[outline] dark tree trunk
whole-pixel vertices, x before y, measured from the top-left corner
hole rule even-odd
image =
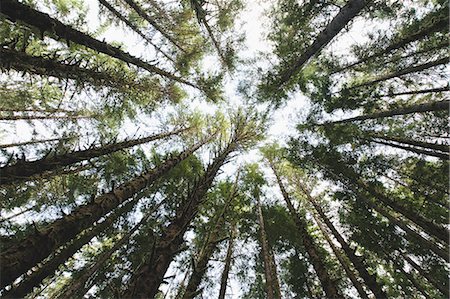
[[[381,111],[369,114],[359,116],[337,121],[324,123],[323,125],[332,125],[345,123],[357,121],[361,121],[371,119],[376,119],[395,116],[400,115],[406,115],[414,113],[419,113],[435,111],[449,111],[450,105],[450,100],[444,100],[442,101],[434,102],[430,102],[419,104],[401,107],[402,108],[396,108],[389,110]],[[448,151],[448,147],[446,150]]]
[[[304,219],[299,215],[295,209],[283,184],[274,165],[270,164],[271,167],[277,179],[278,184],[284,199],[292,216],[297,227],[302,237],[302,241],[305,248],[308,253],[309,257],[314,268],[318,276],[321,283],[322,287],[326,294],[327,298],[342,298],[342,296],[338,290],[336,282],[332,280],[319,253],[317,246],[314,242],[312,236],[308,233],[306,219]]]
[[[321,49],[327,45],[366,5],[368,1],[364,0],[350,0],[346,4],[326,27],[317,37],[313,43],[308,47],[307,47],[303,53],[294,64],[280,75],[279,86],[284,85],[294,75],[298,73],[305,63],[307,63],[311,58],[319,53]]]
[[[119,87],[125,90],[131,88],[137,90],[144,91],[150,88],[147,84],[142,84],[138,81],[127,79],[126,77],[115,74],[111,74],[106,72],[101,72],[81,67],[76,63],[72,64],[61,62],[57,60],[36,56],[32,56],[25,53],[14,50],[4,48],[0,48],[0,54],[1,58],[0,63],[1,69],[6,70],[12,69],[21,72],[25,72],[33,74],[58,78],[63,80],[70,79],[74,80],[80,84],[84,84],[88,83],[94,86],[102,87],[102,86],[115,88]]]
[[[44,13],[38,11],[15,0],[2,0],[0,11],[5,17],[13,22],[22,22],[40,30],[42,34],[46,32],[58,39],[62,39],[79,44],[96,51],[105,54],[136,66],[174,81],[198,88],[196,85],[140,59],[133,56],[117,47],[112,46],[104,42],[98,40],[71,27],[66,25]]]
[[[75,138],[79,136],[75,136],[77,135],[69,137],[53,138],[38,140],[33,140],[24,142],[20,142],[7,144],[2,144],[1,143],[0,148],[5,148],[21,146],[33,144],[45,143],[58,141],[69,140],[70,140]]]
[[[9,291],[3,294],[2,298],[23,298],[35,288],[40,285],[45,278],[54,274],[56,270],[78,251],[81,248],[93,238],[110,226],[123,214],[131,210],[137,201],[133,200],[128,202],[116,210],[103,221],[99,223],[89,230],[84,232],[80,237],[76,239],[56,253],[46,262],[30,275],[26,276],[17,286],[15,286]]]
[[[30,115],[22,115],[2,116],[0,114],[0,121],[7,121],[28,120],[26,121],[35,120],[68,120],[72,121],[80,119],[91,119],[95,117],[93,116],[59,116],[53,115],[44,116],[40,115],[36,116]]]
[[[34,206],[27,208],[19,212],[4,218],[0,219],[0,223],[4,222],[11,219],[21,215],[25,213],[34,209],[36,207]]]
[[[419,90],[415,90],[400,92],[378,95],[374,95],[375,98],[387,97],[391,97],[405,95],[413,95],[431,93],[436,93],[448,91],[450,90],[450,86],[446,85],[448,86],[438,88],[434,88]]]
[[[24,181],[32,179],[34,176],[63,167],[71,165],[76,163],[105,155],[141,144],[171,136],[187,130],[185,127],[174,131],[148,136],[148,137],[115,143],[99,147],[95,147],[84,150],[76,151],[64,154],[60,154],[51,156],[47,156],[41,159],[32,161],[18,161],[15,165],[5,166],[0,168],[0,185],[5,185]]]
[[[221,281],[218,299],[225,299],[226,290],[227,286],[228,278],[231,267],[232,257],[233,253],[234,239],[236,235],[236,226],[234,223],[231,229],[231,234],[230,236],[226,255],[224,268],[221,277]]]
[[[450,149],[448,145],[441,144],[431,143],[409,139],[404,138],[400,137],[390,136],[378,134],[372,134],[370,133],[367,135],[373,138],[380,139],[387,141],[395,142],[412,146],[420,147],[429,150],[438,151],[446,153],[449,153]],[[447,109],[448,107],[448,101],[447,104]]]
[[[1,253],[0,284],[0,288],[8,285],[21,275],[49,256],[55,249],[77,236],[80,232],[89,227],[107,213],[136,194],[154,182],[176,166],[203,145],[211,140],[214,137],[209,137],[173,158],[166,161],[159,166],[121,185],[109,192],[97,197],[91,202],[78,207],[71,213],[38,230],[24,238],[17,243]]]
[[[178,209],[175,217],[168,226],[164,228],[162,233],[155,245],[151,250],[152,253],[148,260],[137,269],[128,284],[128,287],[122,298],[138,299],[154,298],[169,266],[176,254],[178,253],[183,242],[184,235],[195,216],[198,212],[200,206],[207,191],[211,186],[214,179],[221,166],[225,163],[230,153],[236,149],[237,144],[232,141],[217,157],[212,164],[210,164],[202,178],[195,183],[192,190],[187,198],[186,203]]]
[[[367,139],[370,141],[380,144],[397,148],[415,153],[419,155],[425,155],[429,156],[436,157],[442,160],[450,160],[450,155],[449,153],[445,153],[434,151],[427,150],[409,146],[402,145],[397,143],[387,142],[379,140],[373,139]]]

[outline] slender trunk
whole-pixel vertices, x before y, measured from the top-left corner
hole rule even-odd
[[[237,233],[236,228],[236,224],[233,224],[232,228],[231,229],[231,234],[230,236],[226,255],[224,268],[221,276],[221,280],[219,294],[218,299],[225,299],[226,290],[227,286],[228,278],[231,267],[232,257],[233,253],[234,239]]]
[[[23,115],[3,116],[0,115],[0,121],[6,121],[27,120],[70,120],[87,119],[91,119],[95,117],[93,116],[51,116],[53,115],[43,116]]]
[[[186,52],[177,41],[175,41],[173,37],[168,33],[162,27],[158,25],[154,19],[140,7],[137,3],[132,0],[124,0],[131,8],[135,10],[138,15],[144,19],[150,24],[168,40],[180,50],[183,52]]]
[[[38,56],[32,56],[22,52],[1,47],[0,52],[1,59],[0,62],[0,68],[6,70],[12,69],[21,72],[25,72],[38,75],[55,77],[64,80],[71,79],[82,85],[88,83],[91,85],[101,87],[121,88],[125,90],[129,88],[142,91],[146,91],[151,87],[136,80],[130,79],[125,76],[105,72],[101,72],[94,70],[80,67],[77,61],[73,64],[61,62],[55,59],[46,58]]]
[[[449,57],[445,57],[437,60],[432,61],[422,64],[405,68],[401,70],[384,75],[377,78],[373,80],[359,84],[348,87],[346,90],[351,90],[359,88],[373,85],[377,83],[402,76],[408,74],[420,72],[439,65],[447,64],[449,60]]]
[[[305,248],[310,258],[312,264],[318,276],[321,283],[322,287],[326,294],[327,298],[342,298],[342,296],[339,292],[335,281],[332,280],[319,253],[317,246],[314,242],[314,240],[307,230],[307,223],[305,219],[298,214],[293,205],[277,171],[274,165],[270,162],[270,167],[271,167],[277,179],[278,184],[284,199],[292,216],[297,227],[302,237],[302,241]]]
[[[137,201],[133,200],[128,202],[116,210],[103,221],[99,223],[89,230],[85,232],[78,238],[72,241],[70,244],[63,248],[52,257],[45,263],[30,275],[25,277],[20,283],[2,296],[2,298],[22,298],[29,293],[36,287],[40,285],[45,278],[54,274],[57,269],[93,238],[110,226],[123,214],[131,210]]]
[[[414,113],[419,113],[435,111],[449,111],[450,105],[450,100],[445,100],[441,101],[435,102],[430,102],[402,107],[373,113],[359,116],[337,121],[325,123],[321,125],[332,125],[345,123],[357,121],[361,121],[371,119],[376,119],[395,116],[400,115],[406,115]],[[448,151],[448,147],[446,150]]]
[[[76,136],[57,138],[53,138],[38,140],[33,140],[24,142],[20,142],[7,144],[2,144],[0,145],[0,149],[2,148],[6,148],[13,147],[22,146],[26,145],[44,143],[58,141],[66,140],[70,140],[75,138],[78,136],[74,135]]]
[[[417,31],[415,31],[411,34],[393,43],[384,49],[364,58],[361,59],[353,63],[351,63],[336,70],[331,73],[332,74],[338,73],[373,59],[387,54],[395,50],[400,49],[404,47],[410,43],[415,41],[419,41],[428,37],[432,34],[436,32],[446,31],[448,28],[448,16],[447,9],[444,9],[444,12],[439,14],[441,15],[430,25],[432,26],[422,27]],[[429,16],[435,18],[434,14]]]
[[[164,201],[162,201],[149,211],[145,215],[131,230],[117,241],[114,244],[110,249],[103,252],[100,256],[96,258],[94,263],[86,268],[82,273],[76,280],[71,282],[69,287],[61,293],[56,297],[62,299],[65,298],[82,298],[89,289],[86,287],[86,283],[104,264],[111,256],[117,250],[130,239],[130,238],[140,227],[146,223],[154,212],[162,205]],[[148,237],[151,238],[151,233]]]
[[[15,0],[2,0],[1,13],[8,19],[13,22],[22,22],[38,29],[42,34],[46,32],[59,39],[64,39],[69,42],[73,42],[87,47],[95,51],[100,52],[128,63],[135,65],[148,71],[178,82],[197,88],[199,88],[194,84],[131,55],[119,48],[93,38],[90,36],[62,23],[46,14],[33,9]]]
[[[158,46],[152,42],[152,40],[147,36],[135,25],[127,18],[124,16],[118,11],[109,3],[105,0],[99,0],[100,3],[109,10],[112,14],[129,27],[140,36],[160,53],[170,61],[175,64],[175,60],[171,57],[164,51]]]
[[[4,222],[11,219],[21,215],[25,213],[34,209],[35,207],[36,206],[32,206],[19,212],[9,216],[2,219],[0,219],[0,223]]]
[[[272,269],[271,251],[268,244],[263,215],[261,206],[259,196],[257,196],[257,209],[258,217],[259,229],[261,248],[261,253],[263,257],[265,277],[267,296],[268,299],[272,299],[277,298],[276,295],[275,279],[274,275],[275,273]]]
[[[349,0],[346,4],[326,27],[317,37],[313,43],[308,47],[307,47],[303,53],[294,64],[280,75],[279,86],[283,85],[294,75],[299,72],[305,63],[315,55],[333,39],[365,6],[370,1],[362,0]]]
[[[8,166],[8,165],[0,168],[0,185],[5,185],[15,183],[32,179],[34,176],[63,167],[75,164],[76,163],[98,157],[138,145],[168,137],[186,130],[186,128],[182,128],[170,132],[153,135],[147,137],[115,143],[103,146],[90,148],[85,150],[76,151],[68,153],[50,156],[46,156],[38,160],[31,161],[19,160],[16,164]]]
[[[29,112],[46,113],[50,114],[57,113],[65,113],[71,115],[79,113],[76,111],[61,109],[32,109],[12,108],[8,108],[4,107],[6,108],[0,108],[0,112]]]
[[[177,156],[164,162],[159,166],[121,185],[109,192],[97,197],[91,202],[76,208],[72,213],[61,218],[29,235],[23,239],[17,244],[9,248],[0,254],[2,265],[0,272],[0,287],[4,287],[12,282],[21,275],[51,254],[55,249],[69,241],[82,231],[90,226],[97,221],[104,215],[139,192],[154,182],[187,158],[203,145],[211,140],[215,136],[213,135],[188,149]]]
[[[348,263],[346,259],[339,250],[329,236],[325,228],[321,222],[313,212],[313,215],[323,235],[332,249],[336,257],[345,271],[361,298],[368,299],[369,298],[366,292]],[[376,297],[374,298],[388,298],[386,297]]]
[[[378,140],[372,139],[367,139],[369,140],[376,143],[380,144],[397,148],[415,153],[419,155],[425,155],[429,156],[436,157],[442,160],[450,160],[450,154],[446,153],[438,152],[427,150],[417,148],[409,146],[405,146],[400,144]]]
[[[211,231],[208,232],[204,241],[204,245],[200,251],[199,258],[193,262],[193,267],[192,272],[187,285],[184,291],[182,298],[185,299],[192,299],[198,295],[201,290],[197,290],[200,284],[207,269],[208,262],[217,248],[218,243],[224,240],[219,238],[220,232],[224,224],[226,213],[232,201],[236,197],[237,191],[237,187],[239,175],[239,171],[236,178],[231,191],[227,197],[224,206],[220,212],[215,218],[215,222],[214,226]]]
[[[401,92],[392,93],[377,95],[372,96],[376,98],[387,97],[391,97],[405,95],[413,95],[431,93],[437,93],[442,92],[449,91],[450,89],[449,85],[448,85],[444,87],[425,89],[421,90],[413,90]]]
[[[413,275],[412,273],[406,271],[402,268],[400,268],[400,271],[403,273],[416,289],[417,290],[427,299],[432,299],[425,291],[423,287],[417,280]]]
[[[230,153],[236,150],[237,144],[233,140],[217,157],[212,164],[209,165],[203,177],[195,183],[184,205],[177,209],[176,216],[167,227],[164,228],[160,237],[151,251],[151,254],[147,261],[137,269],[128,284],[128,288],[123,295],[123,298],[143,299],[144,298],[154,298],[169,266],[175,256],[179,251],[183,242],[184,235],[193,219],[196,215],[206,193],[211,186],[214,179],[221,166],[225,163]]]
[[[346,255],[352,263],[359,274],[371,291],[372,291],[376,298],[388,298],[387,294],[382,290],[382,284],[379,284],[376,279],[376,275],[371,274],[367,271],[368,267],[364,262],[363,258],[357,256],[354,251],[337,230],[333,224],[326,215],[325,213],[315,200],[310,194],[310,193],[300,182],[299,185],[308,200],[314,208],[319,215],[321,219],[331,231],[333,235],[340,244],[342,249]]]
[[[373,138],[382,139],[382,140],[396,142],[402,144],[424,148],[429,150],[438,151],[446,153],[449,153],[450,149],[448,145],[432,143],[403,138],[401,137],[389,136],[378,134],[373,134],[369,133],[368,136]],[[448,106],[448,101],[447,104]]]

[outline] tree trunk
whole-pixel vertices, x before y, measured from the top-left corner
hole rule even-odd
[[[440,59],[432,61],[419,65],[408,67],[398,71],[381,76],[373,80],[365,82],[355,85],[346,88],[346,90],[351,90],[359,88],[373,85],[377,83],[402,76],[408,74],[420,72],[439,65],[447,64],[449,60],[449,57],[445,57]]]
[[[11,219],[21,215],[29,211],[33,210],[36,206],[32,206],[30,207],[25,209],[19,212],[4,218],[0,219],[0,223],[4,222]]]
[[[151,45],[160,53],[170,61],[175,64],[175,60],[171,57],[164,51],[158,46],[152,42],[152,40],[148,37],[135,25],[127,18],[125,17],[118,11],[109,3],[105,0],[99,0],[100,3],[106,8],[116,17],[121,21],[124,23],[140,36],[147,42]]]
[[[173,37],[168,33],[160,26],[159,26],[153,18],[148,14],[136,3],[132,0],[124,0],[131,8],[135,10],[138,15],[144,19],[150,24],[168,40],[180,50],[183,52],[186,52],[177,41],[175,41]]]
[[[376,275],[370,274],[367,269],[368,268],[364,261],[361,257],[356,256],[355,252],[340,234],[321,208],[310,194],[310,193],[302,183],[298,182],[299,187],[300,187],[308,200],[314,208],[319,215],[321,219],[325,223],[341,246],[342,249],[346,255],[350,260],[366,284],[376,297],[374,298],[388,298],[387,294],[383,291],[382,286],[378,283],[376,279]]]
[[[177,210],[175,217],[168,226],[164,228],[162,233],[155,245],[151,250],[152,253],[148,260],[137,269],[128,284],[128,288],[123,295],[123,298],[137,299],[154,298],[169,266],[176,254],[178,253],[183,242],[184,235],[195,216],[196,215],[206,193],[211,186],[214,179],[221,166],[225,163],[230,153],[237,149],[237,145],[235,142],[231,142],[217,157],[212,164],[209,165],[203,177],[195,183],[192,190],[187,198],[186,203]]]
[[[73,136],[69,137],[53,138],[38,140],[33,140],[24,142],[20,142],[7,144],[2,144],[0,145],[0,149],[5,148],[22,146],[26,145],[44,143],[58,141],[66,140],[70,140],[75,138],[79,136]]]
[[[264,221],[262,210],[259,197],[258,195],[256,199],[257,201],[257,208],[259,228],[260,237],[261,245],[261,253],[263,257],[266,287],[267,293],[267,298],[272,299],[277,298],[276,285],[275,281],[277,278],[273,276],[276,275],[276,268],[274,272],[272,268],[271,250],[268,243],[267,238]]]
[[[72,64],[61,62],[55,59],[46,58],[37,56],[32,56],[25,53],[14,50],[4,48],[0,48],[0,55],[2,58],[0,61],[0,68],[4,70],[8,70],[12,69],[21,72],[25,72],[38,75],[55,77],[64,80],[71,79],[77,81],[77,83],[82,84],[88,83],[94,86],[102,87],[103,86],[115,88],[119,87],[125,90],[131,88],[136,90],[145,91],[149,89],[148,84],[142,84],[138,81],[133,80],[117,74],[112,74],[105,72],[101,72],[94,70],[80,67],[77,62]]]
[[[64,39],[69,42],[73,42],[87,47],[95,51],[100,52],[128,63],[135,65],[148,71],[177,82],[182,83],[198,89],[198,86],[181,78],[133,56],[117,47],[112,46],[104,42],[98,40],[71,27],[66,25],[44,13],[35,10],[30,7],[15,0],[2,0],[1,13],[8,19],[13,22],[22,22],[38,29],[42,33],[47,32],[58,39]]]
[[[317,37],[313,43],[308,47],[307,47],[303,53],[294,64],[280,75],[279,86],[283,85],[294,75],[299,72],[305,63],[315,55],[333,39],[365,6],[370,1],[362,0],[349,0],[346,4],[326,27]]]
[[[408,139],[400,137],[382,135],[380,134],[372,134],[370,133],[367,135],[373,138],[382,139],[382,140],[396,142],[402,144],[424,148],[429,150],[438,151],[446,153],[449,153],[450,149],[448,145],[432,143],[425,142],[413,140],[414,139]],[[446,104],[447,108],[448,108],[448,100]]]
[[[346,259],[335,245],[332,240],[328,235],[328,233],[323,225],[313,212],[313,217],[315,217],[316,222],[320,229],[323,235],[332,249],[336,257],[345,271],[345,272],[351,281],[361,298],[368,299],[369,298],[366,292],[348,263]],[[375,296],[375,298],[388,298],[386,297],[379,297]]]
[[[449,85],[446,85],[448,86],[438,88],[434,88],[419,90],[413,90],[409,91],[392,93],[379,95],[374,95],[373,97],[377,98],[386,97],[391,97],[405,95],[413,95],[431,93],[436,93],[448,91],[450,90]]]
[[[297,227],[302,237],[302,241],[305,248],[310,258],[312,264],[318,276],[321,283],[322,287],[326,294],[327,298],[342,298],[342,296],[339,292],[336,283],[331,278],[327,271],[322,259],[319,254],[317,246],[314,242],[313,237],[308,233],[306,220],[301,217],[296,211],[282,182],[274,165],[270,162],[270,167],[271,167],[277,179],[278,184],[284,199],[292,216]]]
[[[131,236],[143,225],[148,221],[150,217],[164,202],[164,200],[159,203],[156,206],[146,213],[139,223],[138,223],[126,234],[117,241],[114,244],[110,249],[102,253],[96,258],[94,263],[86,268],[78,278],[70,283],[69,287],[59,294],[57,298],[61,299],[68,298],[82,298],[87,291],[88,291],[90,287],[86,287],[86,283],[103,265],[111,256],[117,250],[130,239]],[[151,233],[148,237],[151,238]]]
[[[436,157],[442,160],[450,160],[450,155],[449,153],[445,153],[427,150],[417,148],[409,146],[405,146],[400,144],[372,139],[367,139],[370,141],[380,144],[397,148],[415,153],[419,155],[425,155],[429,156]]]
[[[97,197],[91,202],[78,207],[71,213],[57,220],[23,239],[17,244],[9,248],[0,254],[2,266],[0,269],[0,287],[4,287],[12,282],[21,275],[51,254],[55,249],[74,238],[78,234],[85,229],[89,227],[107,213],[154,182],[176,166],[203,145],[211,140],[215,136],[213,135],[188,149],[177,156],[164,162],[159,166],[121,185],[109,192]]]
[[[31,161],[19,160],[16,164],[8,166],[8,165],[0,168],[0,186],[29,180],[35,176],[43,173],[47,171],[51,171],[59,168],[71,165],[76,163],[98,157],[131,147],[141,144],[171,136],[187,130],[186,128],[182,128],[170,132],[153,135],[143,138],[120,142],[98,147],[95,147],[84,150],[76,151],[64,154],[59,154],[51,156],[47,156],[38,160]]]
[[[430,102],[402,107],[373,113],[359,116],[337,121],[331,122],[327,122],[321,125],[332,125],[345,123],[357,121],[361,121],[371,119],[376,119],[395,116],[400,115],[406,115],[414,113],[419,113],[435,111],[449,111],[450,105],[450,100],[444,100],[442,101],[434,102]],[[448,151],[448,147],[446,150]]]
[[[91,119],[95,117],[93,116],[51,116],[53,115],[44,116],[38,115],[40,116],[26,115],[21,115],[5,116],[1,116],[0,114],[0,121],[10,121],[25,120],[29,121],[34,120],[70,120],[72,121],[80,119]]]
[[[237,233],[236,228],[236,224],[233,224],[232,228],[231,229],[231,234],[230,236],[226,255],[224,268],[221,276],[221,280],[219,294],[218,299],[225,299],[226,290],[227,286],[228,278],[231,267],[232,257],[233,253],[234,239]]]
[[[40,285],[45,278],[54,274],[56,270],[78,251],[81,248],[93,238],[110,226],[122,215],[131,210],[136,203],[136,199],[126,203],[121,207],[114,211],[103,221],[99,223],[89,230],[85,232],[78,238],[72,241],[70,244],[63,248],[35,271],[21,280],[19,284],[15,286],[9,291],[3,294],[2,298],[23,298],[35,288]]]
[[[441,17],[439,15],[437,21],[433,22],[431,26],[423,27],[411,34],[393,43],[384,49],[366,57],[342,67],[332,72],[331,74],[335,74],[343,71],[373,59],[374,58],[380,57],[393,51],[404,47],[410,43],[415,41],[419,41],[428,37],[433,33],[437,32],[446,31],[448,28],[448,16],[447,9],[444,9],[444,13],[441,13]],[[435,17],[434,15],[429,17]]]

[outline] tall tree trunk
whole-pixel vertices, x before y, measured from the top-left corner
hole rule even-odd
[[[36,270],[19,282],[20,283],[4,294],[3,294],[2,298],[22,298],[29,293],[36,287],[40,285],[45,278],[54,274],[54,272],[80,249],[93,238],[110,226],[122,215],[131,210],[136,203],[136,199],[126,203],[121,207],[114,211],[103,221],[99,223],[87,231],[83,232],[81,236],[73,241],[58,252],[57,252],[46,262]]]
[[[405,95],[413,95],[431,93],[436,93],[448,91],[450,90],[450,86],[448,85],[444,87],[434,88],[432,88],[420,90],[413,90],[401,92],[387,93],[389,94],[374,95],[373,97],[377,98],[386,97],[391,97]]]
[[[25,72],[38,75],[55,77],[63,80],[70,79],[77,81],[77,83],[82,84],[88,83],[92,85],[101,87],[103,86],[115,88],[119,87],[125,89],[125,90],[131,88],[137,90],[144,91],[150,88],[147,84],[143,84],[136,80],[133,80],[123,76],[106,72],[101,72],[94,70],[80,67],[77,62],[72,64],[61,62],[55,59],[46,58],[38,56],[32,56],[25,53],[10,49],[2,48],[0,50],[0,55],[2,58],[0,61],[0,68],[4,70],[10,70],[12,69],[21,72]]]
[[[198,89],[198,86],[181,78],[133,56],[117,47],[112,46],[104,42],[98,40],[71,27],[66,25],[44,13],[38,11],[15,0],[2,0],[2,4],[0,8],[0,12],[8,19],[13,22],[22,22],[40,30],[42,34],[46,32],[57,38],[62,39],[82,45],[94,50],[105,54],[144,69],[148,71],[177,82],[182,83]]]
[[[405,68],[401,70],[397,71],[381,76],[370,81],[365,82],[345,88],[347,91],[373,85],[377,83],[402,76],[408,74],[420,72],[436,66],[447,64],[449,60],[449,57],[445,57],[439,59],[422,64]]]
[[[325,223],[341,246],[342,249],[346,255],[350,260],[359,274],[363,279],[366,284],[376,297],[374,298],[388,298],[387,294],[382,290],[382,285],[378,283],[376,279],[376,275],[370,274],[367,269],[369,268],[361,257],[356,256],[355,252],[340,234],[313,197],[310,194],[310,193],[302,183],[298,181],[297,184],[302,190],[308,200],[314,208],[319,216],[321,220]]]
[[[361,284],[345,258],[329,236],[327,231],[321,222],[313,212],[313,216],[323,235],[332,249],[336,257],[345,271],[345,272],[351,281],[361,298],[369,299],[368,295]],[[379,297],[375,296],[375,298],[388,298],[386,297]]]
[[[441,144],[431,143],[409,139],[404,138],[400,137],[390,136],[379,134],[373,133],[369,133],[368,136],[378,139],[383,139],[381,140],[396,142],[402,144],[424,148],[429,150],[438,151],[446,153],[450,153],[450,149],[448,145]],[[447,109],[448,107],[448,101],[447,104]]]
[[[228,209],[232,201],[236,196],[237,192],[237,187],[239,176],[239,171],[235,178],[236,179],[225,202],[223,207],[214,220],[215,223],[213,228],[208,232],[204,241],[204,245],[200,250],[198,259],[193,262],[193,267],[192,272],[182,298],[185,299],[192,299],[198,295],[200,290],[198,288],[206,272],[208,263],[216,249],[219,242],[224,241],[218,237],[224,224],[225,217]]]
[[[70,120],[72,121],[80,119],[91,119],[95,117],[93,116],[62,116],[50,115],[46,116],[38,115],[40,116],[28,115],[20,115],[4,116],[0,115],[0,121],[6,121],[27,120],[27,121],[34,120]]]
[[[314,242],[312,236],[308,233],[306,220],[299,215],[292,204],[288,194],[274,165],[270,162],[270,167],[271,167],[275,175],[280,189],[284,199],[292,216],[297,227],[302,237],[302,241],[305,248],[308,253],[309,257],[314,268],[318,276],[321,283],[322,287],[326,294],[327,298],[342,298],[342,296],[338,290],[336,283],[331,278],[327,271],[322,259],[319,254],[317,246]]]
[[[7,144],[0,144],[0,149],[5,148],[21,146],[33,144],[45,143],[57,141],[70,140],[75,138],[79,136],[75,135],[74,136],[68,137],[53,138],[38,140],[33,140],[22,142],[13,143]]]
[[[72,114],[73,115],[78,113],[77,111],[61,109],[57,108],[53,109],[42,109],[32,108],[26,109],[18,108],[14,108],[0,107],[0,112],[32,112],[53,114],[54,113],[65,113],[70,115]]]
[[[294,75],[298,73],[305,63],[315,55],[319,53],[321,49],[327,45],[349,22],[362,10],[369,1],[363,0],[349,0],[346,4],[326,27],[317,37],[313,43],[308,47],[307,47],[303,53],[293,65],[282,73],[278,82],[280,86],[285,84]]]
[[[105,0],[99,0],[100,3],[106,8],[116,17],[121,21],[124,23],[140,36],[160,53],[170,61],[175,64],[175,62],[173,58],[164,51],[158,46],[135,25],[127,18],[124,16],[118,11],[109,3]]]
[[[234,239],[237,233],[236,226],[236,224],[233,224],[231,230],[231,234],[230,236],[226,255],[224,268],[221,276],[221,280],[219,294],[218,299],[225,299],[225,297],[227,285],[229,274],[231,267],[232,257],[233,253]]]
[[[135,10],[138,15],[144,19],[150,24],[168,40],[180,50],[183,52],[186,52],[177,41],[175,41],[173,37],[160,26],[157,24],[155,20],[140,7],[137,3],[132,0],[124,0],[131,8]]]
[[[156,205],[156,206],[146,213],[144,217],[127,233],[117,241],[114,244],[111,248],[102,253],[96,258],[94,263],[86,268],[78,278],[70,283],[69,287],[59,294],[57,298],[63,299],[66,298],[82,298],[86,292],[90,289],[90,286],[86,286],[86,282],[98,271],[111,256],[114,252],[118,250],[122,245],[126,243],[135,232],[148,221],[152,214],[162,205],[164,201],[162,201]],[[151,234],[149,236],[151,239]]]
[[[188,149],[175,157],[166,161],[159,166],[121,185],[109,192],[97,197],[91,202],[78,207],[71,213],[63,217],[27,236],[14,245],[2,252],[0,256],[2,265],[0,269],[0,288],[12,283],[18,277],[50,255],[55,249],[77,236],[80,232],[89,227],[107,213],[136,194],[154,182],[187,158],[199,148],[214,137],[213,135]]]
[[[380,57],[393,51],[400,49],[404,47],[410,43],[424,39],[428,37],[432,34],[436,32],[440,32],[448,30],[448,24],[449,20],[448,18],[447,7],[438,12],[437,18],[433,13],[428,16],[437,19],[429,26],[425,27],[421,27],[420,30],[416,31],[409,35],[398,40],[390,45],[384,49],[366,57],[335,70],[330,74],[335,74],[343,71],[378,57]],[[428,19],[426,16],[425,19]]]
[[[168,226],[164,228],[160,237],[151,251],[152,253],[148,260],[137,269],[128,284],[128,288],[123,295],[123,298],[137,299],[154,298],[169,266],[175,256],[183,243],[184,235],[195,216],[196,215],[206,193],[211,186],[214,179],[221,166],[225,163],[230,153],[237,149],[237,143],[233,140],[217,157],[212,164],[209,165],[202,178],[195,183],[192,190],[187,198],[186,203],[177,210],[175,217]]]
[[[257,212],[259,227],[259,231],[261,243],[261,253],[263,257],[265,278],[265,282],[267,294],[267,298],[270,299],[278,298],[276,289],[277,289],[275,280],[277,280],[276,269],[273,269],[272,260],[271,255],[272,257],[272,252],[269,246],[266,233],[263,215],[260,201],[259,196],[256,197],[257,207]]]
[[[400,115],[406,115],[414,113],[419,113],[435,111],[449,111],[450,107],[450,100],[444,100],[442,101],[434,102],[430,102],[402,107],[373,113],[359,116],[345,119],[337,121],[323,123],[322,125],[332,125],[345,123],[357,121],[361,121],[371,119],[376,119],[395,116]],[[448,151],[448,147],[446,150]]]
[[[380,144],[397,148],[415,153],[419,155],[425,155],[429,156],[436,157],[442,160],[450,160],[450,155],[449,153],[445,153],[427,150],[403,145],[397,143],[387,142],[379,140],[373,139],[367,139],[369,140],[376,143]]]
[[[182,128],[170,132],[157,134],[142,138],[115,143],[103,146],[95,147],[73,152],[44,157],[38,160],[30,161],[18,161],[15,165],[5,166],[0,168],[0,185],[4,185],[29,180],[34,176],[63,167],[71,165],[76,163],[105,155],[141,144],[171,136],[187,130],[186,128]]]

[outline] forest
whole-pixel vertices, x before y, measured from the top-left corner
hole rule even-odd
[[[449,298],[449,144],[449,1],[442,0],[15,0],[0,0],[0,294],[2,298],[113,298],[136,299],[241,298],[245,299],[392,298]]]

